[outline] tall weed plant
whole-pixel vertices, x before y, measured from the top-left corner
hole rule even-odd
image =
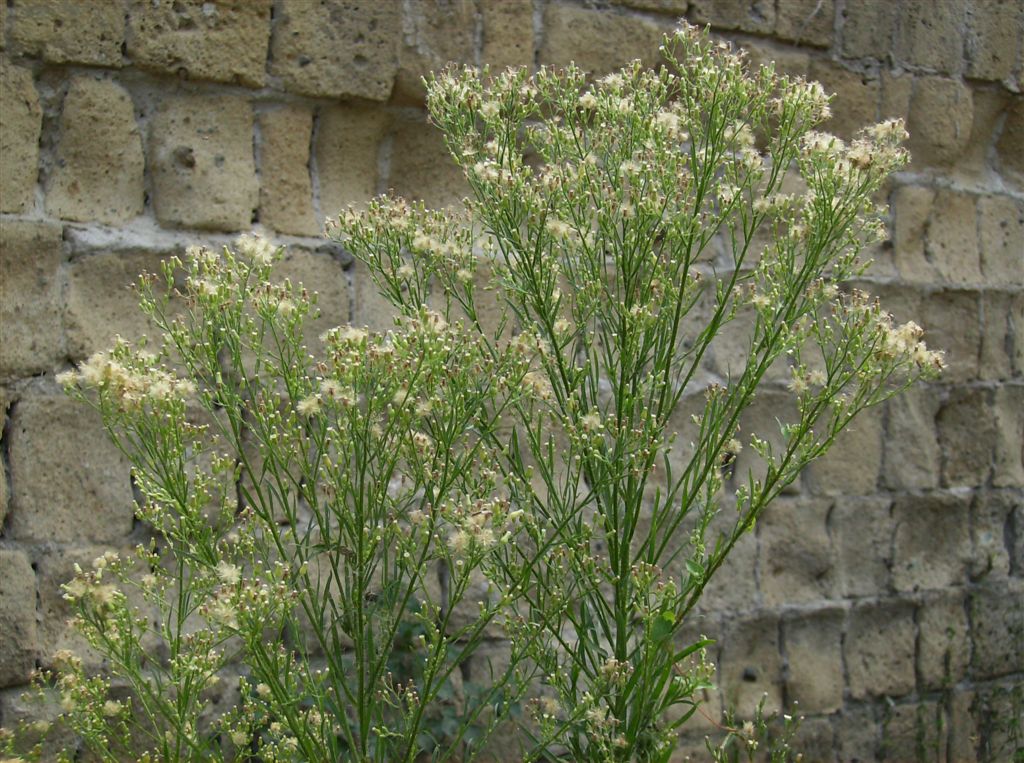
[[[79,631],[104,662],[97,674],[72,653],[59,654],[53,681],[67,724],[101,760],[328,761],[516,760],[667,761],[713,676],[690,617],[712,578],[772,500],[862,412],[943,366],[915,324],[896,325],[876,301],[843,285],[863,270],[860,251],[882,231],[877,200],[888,175],[906,161],[898,120],[869,127],[851,144],[816,129],[829,118],[829,99],[819,84],[746,67],[743,56],[685,25],[664,41],[665,67],[652,71],[636,63],[592,83],[576,68],[489,73],[455,68],[428,81],[428,108],[473,191],[464,211],[435,211],[386,196],[330,220],[327,233],[360,261],[399,317],[386,333],[345,325],[311,337],[316,295],[274,275],[280,251],[249,235],[221,253],[196,247],[165,267],[166,291],[154,276],[141,282],[142,306],[160,332],[152,346],[118,343],[60,379],[73,395],[99,409],[111,437],[128,458],[153,541],[128,558],[105,554],[64,587]],[[742,418],[766,383],[782,374],[793,404],[775,432],[743,431]],[[740,329],[740,351],[717,377],[705,370],[727,332]]]

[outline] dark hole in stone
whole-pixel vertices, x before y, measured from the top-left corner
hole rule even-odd
[[[742,680],[746,682],[757,682],[757,673],[755,669],[749,667],[744,669],[742,676]]]
[[[221,168],[225,163],[225,159],[222,155],[218,155],[214,157],[214,163],[216,167]]]
[[[362,67],[366,67],[369,63],[368,59],[364,56],[360,55],[356,55],[353,59],[353,63],[357,66]]]
[[[193,150],[189,147],[185,146],[180,146],[174,150],[173,154],[175,162],[180,166],[189,169],[195,168],[196,163]]]
[[[308,66],[313,60],[309,57],[304,55],[300,55],[297,60],[298,66],[303,67]]]

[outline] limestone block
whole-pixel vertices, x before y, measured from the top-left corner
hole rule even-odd
[[[957,160],[966,147],[970,137],[973,118],[973,99],[971,90],[959,80],[940,77],[920,77],[915,83],[911,99],[907,129],[910,135],[907,145],[910,152],[913,166],[917,168],[929,166],[949,166]]]
[[[398,51],[398,68],[394,90],[395,98],[423,103],[426,93],[422,79],[432,73],[441,71],[448,63],[475,64],[474,36],[476,7],[473,0],[453,0],[441,4],[433,0],[414,0],[406,5],[406,11],[402,19],[402,43]]]
[[[1024,487],[1024,387],[1017,385],[1005,385],[996,390],[994,399],[995,439],[992,484],[997,487]]]
[[[281,262],[275,268],[273,278],[276,282],[288,279],[294,284],[301,283],[310,292],[316,294],[316,306],[319,316],[307,322],[305,335],[306,345],[310,354],[319,359],[324,357],[324,349],[319,337],[330,328],[348,324],[350,319],[350,307],[348,275],[341,263],[326,247],[315,251],[294,247],[287,250]]]
[[[799,702],[800,713],[814,713],[831,714],[843,706],[844,678],[841,648],[845,611],[835,607],[818,610],[812,613],[802,613],[791,615],[783,620],[783,640],[787,663],[786,684],[787,700]]]
[[[826,500],[811,500],[779,499],[766,509],[758,524],[760,544],[760,588],[765,606],[772,607],[830,599],[834,580],[834,564],[831,544],[826,525],[833,504]]]
[[[832,118],[824,124],[824,128],[845,139],[851,139],[861,128],[876,123],[880,98],[880,84],[878,78],[870,78],[860,73],[851,71],[829,61],[813,60],[810,67],[809,78],[821,82],[827,92],[836,94],[831,102]]]
[[[944,189],[940,189],[936,194],[926,236],[925,255],[933,264],[939,278],[944,282],[956,285],[975,284],[981,282],[980,258],[975,220],[976,208],[976,196]]]
[[[841,48],[843,57],[884,59],[891,51],[891,44],[898,10],[898,6],[890,0],[859,0],[859,2],[845,4],[841,13]]]
[[[876,407],[861,412],[848,428],[841,433],[830,451],[807,467],[803,475],[803,484],[813,493],[829,495],[843,494],[848,495],[873,493],[877,488],[883,460],[883,418],[881,409]]]
[[[884,497],[869,497],[851,498],[841,497],[836,500],[830,519],[830,530],[836,554],[835,582],[837,593],[845,597],[870,596],[885,592],[889,588],[892,557],[892,540],[894,528],[891,512],[891,501]]]
[[[253,124],[251,107],[243,98],[231,96],[177,96],[163,101],[150,121],[149,158],[152,175],[155,214],[161,223],[169,226],[234,231],[248,227],[259,198],[252,149]]]
[[[978,723],[973,712],[976,694],[972,691],[956,690],[951,693],[949,704],[949,755],[948,760],[966,763],[978,763],[977,750],[979,735]]]
[[[613,4],[645,11],[668,13],[680,16],[686,13],[689,4],[689,0],[612,0]]]
[[[0,549],[0,641],[4,646],[0,653],[0,688],[27,683],[34,669],[38,647],[36,621],[36,577],[27,557],[23,551]]]
[[[935,277],[934,269],[925,257],[925,245],[933,206],[936,194],[935,190],[925,187],[909,185],[896,187],[891,198],[891,208],[894,219],[892,240],[894,249],[894,262],[901,278],[907,281],[932,281]]]
[[[940,406],[940,400],[935,392],[927,388],[915,387],[889,400],[882,473],[882,486],[893,489],[937,487],[940,470],[941,454],[935,420]]]
[[[785,450],[785,441],[781,433],[780,424],[794,423],[799,420],[799,416],[795,396],[787,391],[765,390],[758,394],[753,403],[740,415],[740,439],[745,445],[735,459],[733,470],[733,485],[747,484],[749,474],[753,475],[754,479],[763,480],[767,471],[767,467],[763,459],[749,445],[750,436],[755,435],[771,443],[776,460],[780,459]],[[802,478],[798,477],[789,490],[798,493]]]
[[[312,188],[309,167],[312,126],[312,111],[301,105],[286,105],[258,115],[260,138],[259,155],[260,197],[260,223],[275,231],[300,235],[315,235],[320,228],[313,212]]]
[[[957,175],[981,187],[985,186],[992,173],[994,153],[992,147],[995,138],[1000,134],[1006,110],[1012,98],[1017,97],[1000,87],[990,86],[972,87],[973,117],[969,139],[957,160],[955,171]]]
[[[24,55],[41,56],[44,60],[56,63],[77,63],[90,65],[119,67],[122,63],[121,49],[125,33],[125,12],[123,0],[96,0],[88,3],[70,2],[66,0],[18,0],[10,10],[10,46],[13,52]]]
[[[899,17],[896,29],[894,48],[895,57],[901,63],[945,73],[957,72],[961,67],[964,29],[966,24],[966,0],[908,0],[899,4]]]
[[[31,73],[28,69],[11,65],[4,56],[0,61],[0,175],[3,179],[0,189],[0,212],[17,213],[33,209],[35,200],[35,191],[38,173],[39,142],[41,129],[42,111]]]
[[[979,246],[982,272],[986,283],[998,286],[1024,286],[1024,203],[1009,196],[993,195],[979,196],[977,205],[978,217]]]
[[[959,388],[952,391],[936,417],[942,460],[941,484],[945,487],[979,486],[986,483],[991,473],[997,429],[994,417],[992,389]]]
[[[59,271],[63,257],[61,226],[43,221],[4,220],[0,225],[0,325],[3,334],[0,343],[0,377],[9,378],[24,376],[53,368],[61,355],[62,337],[60,323],[61,284]]]
[[[210,80],[259,87],[265,83],[265,68],[271,28],[271,0],[231,0],[215,3],[187,0],[170,3],[154,3],[149,0],[130,0],[127,15],[127,53],[137,67],[164,73],[185,74],[189,79]]]
[[[881,724],[882,729],[880,751],[881,759],[887,761],[901,761],[920,760],[922,754],[930,755],[935,760],[946,760],[946,748],[948,740],[945,730],[948,726],[948,721],[944,707],[939,702],[931,700],[894,705],[886,708]]]
[[[373,332],[382,333],[394,328],[394,319],[400,312],[379,291],[365,266],[356,260],[350,271],[353,287],[353,325],[367,328]]]
[[[879,119],[901,118],[905,120],[908,118],[913,87],[914,77],[904,71],[891,71],[883,68],[880,73],[881,93],[881,100],[879,114]]]
[[[713,28],[736,29],[747,32],[769,34],[774,31],[776,22],[775,4],[768,0],[691,0],[692,21],[698,24],[711,24]]]
[[[835,725],[838,759],[844,761],[877,761],[880,729],[872,707],[866,704],[847,704],[837,716]]]
[[[777,5],[775,32],[776,37],[801,45],[828,48],[832,43],[835,15],[835,0],[790,0]]]
[[[396,123],[393,135],[392,152],[388,182],[396,195],[411,199],[422,200],[428,208],[454,207],[459,205],[462,199],[471,193],[461,169],[449,153],[441,133],[420,118]]]
[[[996,145],[996,149],[999,162],[999,170],[1003,177],[1015,183],[1019,186],[1024,185],[1024,96],[1017,95],[1012,100],[1008,108],[1002,130]]]
[[[915,627],[913,619],[913,606],[897,599],[857,605],[849,612],[844,649],[850,696],[855,699],[888,696],[901,696],[913,691],[915,683],[914,659],[915,641]]]
[[[1024,11],[1019,4],[997,0],[976,0],[969,7],[966,41],[966,73],[969,77],[987,80],[1010,80],[1018,58],[1022,38],[1021,31],[1024,26]]]
[[[981,491],[976,495],[971,508],[971,522],[972,560],[970,574],[972,580],[990,579],[1001,579],[1012,573],[1024,559],[1020,552],[1024,542],[1015,531],[1016,522],[1024,516],[1024,497],[1014,487],[1006,490]]]
[[[719,666],[724,706],[735,710],[739,718],[752,718],[758,704],[765,695],[765,712],[782,709],[783,664],[779,648],[779,619],[777,615],[767,614],[752,619],[734,620],[725,624],[721,640],[721,660]]]
[[[749,611],[758,605],[757,578],[756,573],[758,556],[757,551],[757,538],[753,532],[749,532],[739,539],[727,559],[707,584],[704,594],[696,608],[700,613],[711,614],[725,611],[738,612]],[[708,535],[710,548],[717,536],[718,528],[725,524],[725,520],[732,520],[735,515],[724,518],[717,523],[713,522],[711,530]]]
[[[788,47],[761,44],[755,41],[742,41],[741,46],[748,53],[751,71],[758,71],[760,67],[772,63],[776,73],[782,75],[807,77],[810,63],[810,56],[806,52]]]
[[[480,4],[482,20],[482,42],[481,63],[490,65],[492,69],[500,71],[509,66],[523,66],[532,67],[534,58],[533,14],[533,0],[486,0]]]
[[[922,600],[918,610],[917,669],[920,687],[927,690],[938,690],[958,683],[966,674],[970,653],[967,613],[963,591],[958,588],[929,595]]]
[[[27,541],[109,541],[125,536],[132,529],[134,504],[127,460],[108,439],[97,414],[83,404],[60,395],[38,395],[23,398],[12,408],[9,445],[11,482],[13,490],[9,534],[12,539]]]
[[[539,63],[555,66],[565,66],[571,61],[586,73],[599,76],[617,69],[634,59],[639,58],[649,66],[661,61],[659,50],[663,34],[671,28],[667,23],[663,26],[647,18],[619,13],[612,10],[589,9],[558,2],[547,3],[544,13],[543,35],[540,41]]]
[[[979,316],[980,301],[978,292],[965,290],[948,290],[924,294],[914,314],[899,317],[901,321],[914,319],[925,328],[925,340],[931,349],[939,349],[945,352],[948,366],[941,377],[944,383],[952,383],[976,378],[979,371],[978,347],[981,341],[981,330]]]
[[[142,213],[144,204],[144,163],[142,143],[130,96],[120,85],[108,80],[91,77],[77,77],[72,82],[64,100],[54,166],[47,185],[46,206],[49,214],[67,219],[118,224]]]
[[[936,492],[923,495],[910,495],[899,497],[894,503],[892,512],[895,529],[893,548],[892,582],[897,591],[912,592],[944,588],[965,581],[971,554],[969,525],[970,507],[967,497]]]
[[[398,67],[397,46],[400,36],[402,3],[364,3],[347,0],[330,0],[313,5],[304,0],[283,0],[275,11],[274,30],[271,42],[270,71],[290,91],[312,96],[333,98],[351,96],[381,101],[389,99]]]
[[[971,655],[971,673],[976,680],[1018,673],[1024,670],[1024,607],[1020,606],[1024,598],[1024,582],[1018,579],[1011,578],[1000,584],[982,587],[973,591],[969,598],[969,608],[973,649]]]
[[[81,360],[95,352],[111,348],[116,334],[133,343],[144,335],[156,339],[157,331],[139,307],[138,296],[134,288],[143,273],[160,274],[161,256],[155,252],[136,251],[132,252],[101,252],[78,257],[70,263],[64,318],[67,340],[67,352],[72,359]]]
[[[321,111],[316,132],[314,150],[318,172],[321,210],[325,217],[334,218],[349,205],[364,206],[378,191],[378,158],[380,142],[388,127],[388,115],[383,110],[345,105],[327,107]]]
[[[803,755],[803,760],[828,761],[834,759],[836,746],[835,733],[831,717],[803,717],[796,731],[791,748]]]

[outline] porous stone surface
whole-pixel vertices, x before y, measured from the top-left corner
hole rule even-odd
[[[34,204],[38,171],[39,141],[42,118],[42,110],[30,70],[10,63],[5,56],[0,61],[0,175],[3,179],[0,189],[0,212],[16,213],[30,210]]]
[[[604,12],[563,2],[552,2],[545,7],[543,31],[539,47],[539,60],[542,65],[563,66],[572,61],[586,73],[599,76],[618,68],[637,57],[650,65],[660,61],[658,50],[663,35],[668,29],[647,18],[614,11]]]
[[[57,362],[62,352],[62,335],[60,319],[61,286],[60,269],[63,257],[61,226],[46,220],[0,220],[0,360],[0,378],[13,378],[34,374],[52,368]]]
[[[231,0],[214,3],[197,0],[177,0],[173,2],[152,2],[148,0],[130,0],[127,9],[127,53],[135,66],[163,73],[182,75],[190,79],[209,80],[259,87],[264,84],[266,63],[270,34],[271,0]]]
[[[35,606],[36,590],[36,578],[26,554],[22,551],[0,549],[0,642],[5,646],[0,652],[0,688],[27,683],[33,672],[38,649]]]
[[[8,3],[8,24],[11,52],[22,55],[37,56],[48,62],[118,67],[122,64],[122,46],[125,35],[125,12],[123,0],[93,0],[87,3],[73,2],[66,0],[14,0]]]
[[[80,221],[93,220],[109,224],[122,223],[142,212],[144,205],[144,162],[142,142],[130,96],[122,87],[112,81],[90,77],[80,77],[72,80],[63,104],[54,166],[46,191],[46,210],[55,217]],[[96,140],[97,135],[103,135],[105,140]]]
[[[30,394],[12,405],[8,445],[12,486],[14,491],[7,535],[10,539],[23,542],[53,542],[110,541],[125,537],[132,528],[134,504],[127,461],[118,449],[105,437],[99,417],[72,399],[56,394]]]
[[[379,149],[389,122],[388,115],[377,110],[345,105],[327,107],[319,114],[314,147],[314,153],[319,179],[320,209],[325,218],[335,217],[350,204],[364,205],[377,193],[379,178]]]
[[[510,66],[523,66],[532,67],[534,55],[534,25],[533,21],[534,5],[532,0],[504,0],[504,2],[488,2],[480,5],[482,28],[481,63],[487,64],[499,71]],[[679,4],[680,0],[664,0]]]
[[[232,231],[245,228],[250,224],[253,210],[258,205],[258,190],[252,149],[253,121],[252,107],[245,99],[233,96],[176,96],[161,102],[150,122],[148,159],[152,176],[154,210],[158,221],[169,226]]]
[[[852,698],[861,699],[873,696],[903,696],[912,691],[915,685],[914,657],[915,653],[915,639],[914,608],[910,604],[897,601],[866,603],[855,606],[849,613],[844,642],[844,652],[848,678],[848,688]]]
[[[442,3],[418,3],[418,13],[403,16],[401,34],[402,43],[398,50],[398,68],[395,83],[395,97],[420,104],[425,98],[424,78],[443,69],[448,63],[467,64],[474,63],[477,6],[468,0],[456,0]]]
[[[331,0],[312,5],[304,0],[282,0],[278,7],[270,49],[270,72],[290,91],[317,97],[340,97],[353,96],[378,101],[386,100],[390,96],[397,71],[401,5],[397,3],[372,3]]]
[[[288,105],[260,113],[257,120],[261,139],[259,155],[259,190],[260,223],[275,231],[300,235],[313,235],[320,227],[314,215],[312,187],[309,163],[310,159],[313,116],[312,109],[296,105]]]

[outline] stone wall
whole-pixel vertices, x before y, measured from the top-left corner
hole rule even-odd
[[[133,521],[129,470],[94,418],[60,394],[53,375],[108,344],[115,332],[130,338],[144,331],[128,283],[189,242],[221,243],[256,225],[291,247],[287,275],[317,286],[327,322],[388,326],[387,310],[357,265],[318,236],[323,218],[387,188],[440,205],[457,200],[466,189],[424,116],[420,77],[450,59],[499,66],[567,63],[603,73],[637,56],[654,62],[660,37],[683,14],[789,73],[808,75],[837,93],[831,130],[846,138],[859,126],[890,115],[907,118],[913,162],[889,187],[890,233],[864,283],[902,320],[913,318],[926,327],[929,345],[946,350],[950,368],[941,382],[912,391],[865,418],[771,510],[717,579],[696,628],[718,638],[714,653],[721,690],[708,703],[712,716],[727,704],[747,713],[764,692],[771,708],[799,702],[805,760],[1007,760],[1008,724],[1022,715],[1024,667],[1024,100],[1021,94],[1024,5],[1018,0],[391,0],[358,3],[341,0],[5,0],[0,7],[0,405],[4,417],[0,477],[0,723],[10,724],[27,713],[18,688],[60,648],[75,644],[59,589],[75,562],[134,544],[146,532]],[[714,726],[698,714],[688,744],[692,750]]]

